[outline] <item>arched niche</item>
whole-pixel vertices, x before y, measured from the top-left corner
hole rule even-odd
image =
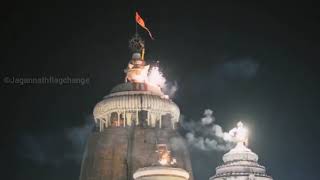
[[[162,115],[161,120],[162,121],[161,124],[161,128],[164,129],[172,129],[173,127],[172,122],[173,118],[172,120],[172,115],[168,113],[164,115]]]
[[[138,112],[138,117],[139,123],[138,123],[140,127],[147,127],[148,125],[148,113],[150,112],[143,110],[142,110]]]
[[[119,126],[118,123],[118,113],[116,112],[112,112],[110,116],[110,126],[113,127],[118,127]]]

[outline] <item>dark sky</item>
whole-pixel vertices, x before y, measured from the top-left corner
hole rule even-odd
[[[188,119],[200,120],[204,109],[209,108],[214,110],[217,123],[227,130],[232,128],[240,119],[250,128],[250,148],[260,156],[260,163],[266,166],[268,174],[279,180],[318,180],[320,143],[318,111],[320,106],[319,65],[320,39],[319,6],[312,2],[304,1],[300,4],[293,1],[271,1],[250,3],[242,1],[190,1],[145,1],[135,0],[123,2],[73,0],[69,1],[39,1],[29,0],[1,6],[2,20],[1,44],[3,48],[1,70],[2,122],[10,122],[8,126],[3,125],[3,129],[11,131],[4,136],[4,143],[13,145],[14,151],[4,148],[7,158],[1,164],[16,172],[6,171],[10,178],[29,180],[75,180],[79,178],[81,154],[87,129],[93,121],[91,116],[94,105],[106,95],[112,87],[124,80],[123,70],[129,61],[128,41],[134,33],[134,12],[137,8],[155,37],[154,41],[150,40],[145,32],[140,29],[140,34],[146,39],[147,57],[150,61],[159,60],[162,69],[169,82],[177,81],[179,88],[173,100],[180,106],[182,114]],[[214,151],[203,152],[192,150],[193,166],[196,180],[205,180],[215,173],[215,167],[222,162],[222,153]],[[14,78],[51,77],[67,77],[90,78],[90,83],[85,85],[73,84],[60,85],[56,84],[28,84],[24,85],[5,83],[4,77]]]

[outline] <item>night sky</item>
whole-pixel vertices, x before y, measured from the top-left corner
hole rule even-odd
[[[241,119],[250,129],[249,147],[260,156],[260,164],[267,166],[267,173],[276,179],[283,180],[319,179],[320,162],[319,126],[320,88],[319,84],[320,34],[319,7],[314,3],[306,1],[302,3],[273,1],[248,3],[243,1],[190,1],[147,1],[133,0],[124,2],[96,1],[31,1],[15,2],[1,7],[2,19],[1,44],[3,48],[1,68],[2,122],[8,122],[9,126],[3,125],[3,129],[11,129],[4,137],[4,143],[13,145],[13,150],[4,148],[2,164],[12,171],[6,171],[8,179],[41,180],[77,180],[80,173],[80,161],[86,137],[92,125],[92,110],[96,103],[109,93],[112,87],[124,80],[124,72],[131,55],[128,49],[128,41],[135,32],[134,12],[137,8],[155,38],[151,41],[146,32],[139,28],[139,33],[146,41],[147,52],[146,59],[151,63],[159,59],[161,69],[170,83],[176,81],[179,87],[173,99],[179,106],[184,117],[190,120],[199,121],[204,110],[208,108],[214,110],[216,122],[226,130],[231,129]],[[196,180],[206,180],[215,173],[215,167],[222,163],[223,152],[191,150],[193,167]],[[89,84],[28,84],[22,85],[4,82],[3,78],[37,78],[50,77],[90,78]]]

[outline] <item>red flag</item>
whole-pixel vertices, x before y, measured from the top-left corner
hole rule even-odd
[[[153,40],[154,39],[151,33],[147,27],[145,26],[145,22],[144,21],[138,13],[139,12],[136,12],[135,19],[136,19],[136,23],[137,23],[148,32],[151,39]]]

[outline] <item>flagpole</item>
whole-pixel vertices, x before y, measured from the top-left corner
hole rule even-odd
[[[135,24],[135,33],[137,37],[138,34],[137,25],[137,21]]]
[[[135,35],[138,36],[138,26],[137,28],[138,25],[136,19],[135,20]]]

